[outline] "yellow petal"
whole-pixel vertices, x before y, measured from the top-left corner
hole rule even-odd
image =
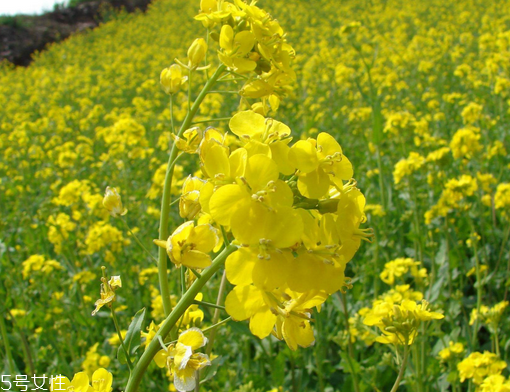
[[[71,383],[71,384],[74,388],[74,392],[87,392],[90,388],[89,382],[89,378],[87,374],[83,372],[80,372],[75,374]]]
[[[270,259],[259,259],[255,261],[253,269],[253,283],[259,288],[266,291],[271,291],[279,287],[284,287],[287,280],[287,275],[292,274],[289,260],[293,258],[292,254],[288,251],[284,252],[269,252]]]
[[[212,225],[208,224],[203,224],[195,227],[191,232],[187,240],[188,243],[194,244],[194,249],[201,252],[208,253],[212,251],[216,246],[219,241],[219,237],[218,232]]]
[[[202,331],[198,328],[193,327],[183,332],[179,335],[178,342],[191,347],[193,351],[197,350],[198,348],[202,347],[207,343],[207,339],[204,335]]]
[[[268,336],[271,332],[276,322],[277,316],[273,314],[267,306],[265,306],[254,313],[250,320],[250,325],[249,323],[250,330],[254,335],[262,339]]]
[[[284,320],[282,328],[283,336],[290,349],[296,351],[298,346],[304,347],[308,347],[312,345],[315,341],[313,331],[308,321],[292,316]]]
[[[259,308],[266,306],[261,292],[256,287],[249,285],[251,286],[236,286],[227,296],[225,303],[225,307],[228,314],[236,321],[241,321],[250,318]]]
[[[276,163],[269,157],[262,155],[254,155],[249,158],[246,167],[245,177],[251,188],[251,192],[254,193],[265,188],[271,180],[274,182],[278,180],[279,172]]]
[[[336,153],[343,153],[340,144],[329,134],[321,131],[317,137],[317,148],[319,152],[319,155],[323,158],[329,155],[330,157]]]
[[[275,213],[270,211],[258,201],[248,200],[239,204],[239,208],[235,210],[230,221],[231,230],[235,238],[242,244],[253,245],[258,244],[260,239],[265,238],[266,230],[271,216]]]
[[[352,164],[349,160],[344,154],[341,161],[333,165],[333,171],[335,176],[340,179],[346,181],[352,178],[354,173],[353,172],[353,168]]]
[[[251,139],[244,147],[247,151],[249,157],[259,154],[267,156],[269,158],[271,158],[272,153],[270,147],[266,144],[256,140]]]
[[[230,168],[230,177],[232,178],[241,177],[245,171],[248,154],[245,148],[238,148],[232,153],[229,158]]]
[[[284,142],[276,142],[269,145],[272,154],[272,158],[277,164],[278,168],[281,173],[285,175],[289,175],[293,174],[295,170],[295,166],[292,165],[289,158],[290,147]]]
[[[294,209],[290,207],[280,207],[277,212],[268,214],[268,218],[265,223],[265,232],[264,237],[259,237],[262,238],[271,239],[273,246],[280,249],[287,248],[292,246],[299,242],[303,232],[303,223],[300,214]],[[260,226],[264,225],[263,221],[261,221]]]
[[[230,167],[227,150],[222,146],[214,142],[206,144],[209,146],[207,151],[204,155],[203,167],[206,173],[209,177],[214,178],[219,175],[230,176]]]
[[[289,185],[285,182],[281,180],[277,180],[276,185],[273,192],[268,193],[269,204],[273,207],[277,209],[280,207],[292,207],[294,199],[293,193]]]
[[[181,258],[181,264],[187,267],[192,268],[203,269],[211,265],[211,257],[207,254],[196,250],[192,250],[184,253]]]
[[[232,215],[237,209],[240,203],[250,196],[238,185],[230,184],[220,187],[211,197],[209,203],[209,208],[211,215],[216,222],[224,226],[230,226]]]
[[[298,189],[301,194],[307,198],[318,199],[322,198],[328,192],[330,184],[330,180],[328,175],[321,169],[317,167],[317,170],[304,174],[299,176],[298,181]]]
[[[240,248],[227,257],[225,264],[226,276],[230,283],[237,285],[248,285],[252,283],[252,274],[255,263],[257,260],[252,251],[246,248]]]
[[[317,168],[319,163],[316,149],[315,145],[309,140],[300,140],[293,145],[288,153],[288,157],[290,164],[297,168],[303,173],[308,173],[313,171]]]
[[[103,368],[99,368],[93,373],[92,378],[92,385],[95,391],[102,392],[110,392],[112,384],[113,379],[112,374]]]
[[[162,349],[163,350],[158,351],[158,352],[154,357],[154,361],[157,365],[157,366],[161,368],[165,367],[167,362],[168,353],[167,351]]]
[[[234,115],[229,122],[229,126],[232,132],[236,135],[240,137],[251,138],[260,138],[265,129],[265,119],[263,116],[252,111],[243,111]]]
[[[234,58],[232,62],[234,66],[240,73],[244,73],[253,71],[257,67],[257,63],[254,61],[249,59],[241,58]]]
[[[245,30],[235,35],[234,42],[234,46],[237,47],[236,56],[239,57],[245,56],[247,54],[251,51],[255,43],[255,36],[251,31]],[[256,66],[255,62],[255,65],[254,70]]]
[[[234,32],[231,26],[227,24],[226,24],[222,26],[220,33],[220,47],[226,51],[231,52],[233,48],[234,40]]]

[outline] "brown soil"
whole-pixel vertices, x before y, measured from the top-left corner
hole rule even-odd
[[[32,60],[32,53],[43,50],[47,44],[65,39],[73,33],[96,27],[103,19],[106,9],[119,9],[123,8],[128,12],[132,12],[138,9],[145,11],[152,0],[97,0],[82,3],[74,7],[60,8],[42,15],[32,16],[21,15],[16,16],[13,23],[0,24],[0,61],[6,59],[16,65],[27,66]]]

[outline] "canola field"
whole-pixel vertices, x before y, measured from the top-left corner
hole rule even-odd
[[[510,1],[460,0],[287,1],[155,0],[146,14],[119,14],[98,28],[52,45],[24,69],[0,63],[0,351],[3,391],[42,390],[79,392],[142,391],[329,392],[397,391],[509,392],[510,351],[509,299],[510,280]]]

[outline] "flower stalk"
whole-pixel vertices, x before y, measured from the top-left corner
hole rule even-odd
[[[174,141],[171,148],[164,184],[161,205],[161,211],[159,233],[158,239],[163,241],[167,239],[169,234],[169,223],[170,201],[172,182],[175,164],[175,162],[179,151]],[[188,112],[176,136],[181,137],[184,131],[190,127],[191,123],[208,91],[212,89],[218,79],[225,70],[225,65],[220,65],[205,85]],[[158,253],[158,274],[160,287],[165,315],[167,316],[171,313],[170,293],[168,281],[167,264],[167,254],[165,249],[159,248]]]
[[[193,303],[196,296],[213,275],[222,267],[227,257],[238,248],[233,245],[228,245],[221,253],[217,255],[210,267],[203,271],[202,276],[194,282],[164,321],[153,339],[146,349],[138,362],[133,368],[126,387],[125,392],[136,392],[140,384],[142,378],[147,368],[157,353],[160,349],[159,337],[164,340],[181,317],[185,312]]]

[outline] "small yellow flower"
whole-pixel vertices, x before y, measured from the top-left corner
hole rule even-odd
[[[188,59],[189,61],[188,66],[192,69],[196,69],[204,59],[206,55],[207,51],[207,45],[206,41],[202,38],[198,38],[192,43],[188,50]]]
[[[100,298],[95,303],[96,307],[92,313],[93,317],[100,309],[100,308],[106,305],[110,306],[114,302],[116,297],[115,290],[118,288],[122,287],[122,284],[120,276],[112,276],[108,282],[104,275],[101,279],[102,283],[101,284]],[[104,266],[103,268],[103,274],[104,272]]]
[[[183,84],[187,81],[188,77],[182,75],[182,70],[181,66],[177,64],[173,64],[168,68],[163,69],[160,76],[160,82],[162,87],[166,94],[174,94],[179,91]]]
[[[170,259],[178,268],[182,265],[191,268],[197,268],[202,269],[208,267],[211,263],[211,258],[209,254],[216,246],[220,240],[217,229],[209,224],[196,225],[192,220],[183,224],[177,228],[167,241],[158,240],[154,240],[155,244],[160,247],[165,248]]]
[[[198,349],[206,345],[208,340],[203,334],[201,330],[197,328],[190,328],[180,334],[176,344],[171,344],[169,347],[158,352],[154,358],[157,365],[162,368],[166,366],[174,378],[173,382],[177,391],[191,391],[195,389],[196,383],[196,372],[211,364],[209,358],[206,354],[195,352]]]
[[[116,188],[112,188],[107,186],[104,197],[103,202],[103,206],[107,209],[111,216],[116,217],[122,216],[127,213],[127,209],[123,208],[121,198]]]

